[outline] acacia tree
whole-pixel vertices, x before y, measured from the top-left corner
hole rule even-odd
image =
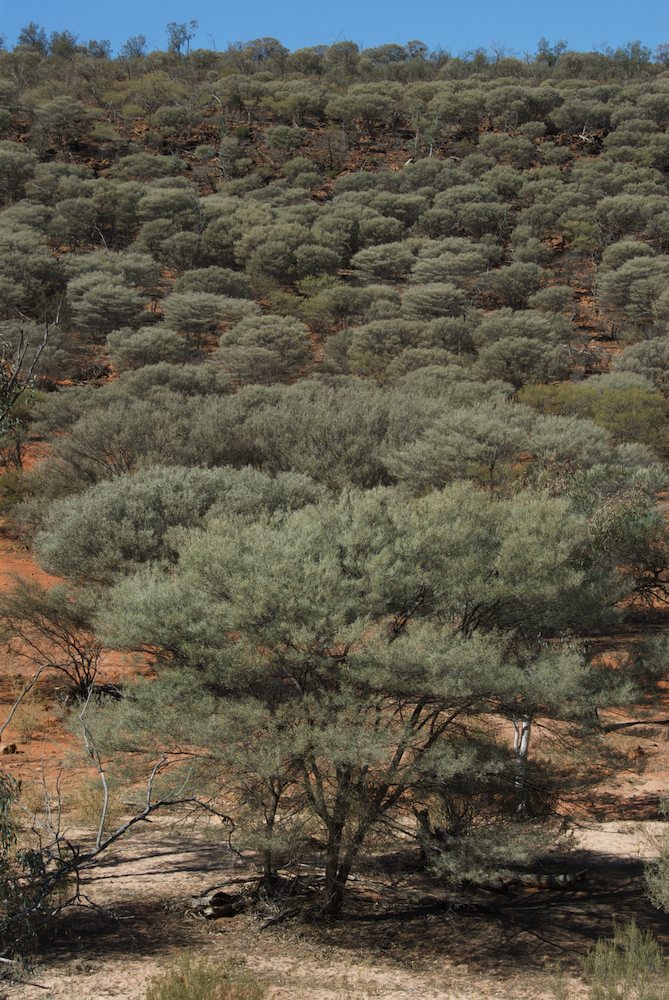
[[[19,326],[12,338],[0,337],[0,438],[16,425],[16,408],[31,387],[41,357],[47,346],[52,329],[58,324],[58,313],[53,324],[46,323],[42,337],[36,343],[31,344],[29,333],[30,324],[25,324],[28,329]]]
[[[524,790],[525,746],[516,757],[493,739],[481,740],[480,723],[485,716],[529,717],[536,711],[586,717],[604,698],[602,676],[558,637],[593,625],[616,573],[600,563],[589,576],[584,564],[588,527],[566,501],[538,495],[499,502],[469,487],[457,486],[407,506],[384,490],[357,494],[253,523],[227,516],[185,543],[175,572],[167,576],[152,568],[121,581],[112,593],[107,629],[114,644],[162,651],[162,679],[138,688],[131,699],[108,710],[102,723],[116,746],[200,746],[205,763],[198,775],[210,792],[253,787],[258,819],[255,834],[240,843],[262,845],[266,880],[271,883],[279,858],[302,856],[307,843],[321,845],[324,867],[323,914],[338,916],[349,876],[372,832],[411,807],[428,814],[428,828],[434,827],[434,800],[466,786],[487,792],[485,833],[475,826],[441,853],[438,867],[456,880],[503,867],[525,851],[520,827],[505,836],[519,806],[513,788]]]
[[[27,660],[39,671],[46,669],[56,670],[66,677],[73,692],[77,697],[86,697],[97,676],[102,645],[95,635],[91,625],[95,604],[91,595],[59,586],[49,589],[21,581],[0,600],[0,638],[6,644],[12,656]]]
[[[188,22],[181,23],[173,22],[169,22],[166,27],[168,39],[168,51],[180,56],[184,47],[187,55],[190,50],[190,43],[194,37],[198,27],[198,20],[192,19]]]

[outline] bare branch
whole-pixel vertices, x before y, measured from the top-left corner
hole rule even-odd
[[[0,727],[0,741],[2,739],[4,732],[11,722],[16,712],[24,699],[29,693],[35,685],[43,672],[47,669],[47,665],[38,668],[30,680],[25,686],[15,701],[7,717]]]

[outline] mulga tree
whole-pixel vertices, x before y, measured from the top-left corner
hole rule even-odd
[[[91,625],[95,611],[95,598],[92,591],[81,591],[61,584],[50,588],[19,580],[11,590],[4,594],[0,606],[0,638],[11,656],[29,662],[35,671],[53,670],[65,678],[68,686],[76,697],[85,698],[98,676],[102,646]]]
[[[314,357],[307,327],[298,320],[288,316],[249,316],[233,326],[221,336],[218,349],[212,358],[232,375],[245,382],[270,382],[284,381],[297,376]]]
[[[492,714],[527,718],[533,711],[560,712],[567,701],[576,720],[606,699],[601,677],[576,650],[561,645],[559,637],[599,621],[615,570],[600,565],[591,576],[583,560],[588,528],[566,501],[542,496],[496,501],[471,488],[459,486],[408,505],[383,491],[345,495],[342,500],[249,524],[227,516],[184,544],[176,571],[166,576],[152,569],[120,582],[112,594],[107,628],[110,640],[126,647],[164,650],[162,678],[141,687],[103,723],[116,746],[201,747],[208,763],[197,775],[214,795],[254,777],[259,820],[247,843],[262,844],[266,882],[271,885],[277,863],[320,845],[325,873],[320,911],[331,917],[340,914],[348,878],[371,834],[408,808],[433,809],[428,789],[482,788],[487,782],[510,792],[495,818],[497,836],[488,833],[473,852],[457,839],[445,868],[455,880],[500,869],[525,854],[518,836],[504,834],[519,805],[512,792],[525,778],[505,746],[481,739],[479,724]]]

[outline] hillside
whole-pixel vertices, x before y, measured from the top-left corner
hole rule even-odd
[[[666,667],[669,554],[666,519],[669,340],[669,66],[663,45],[653,55],[637,42],[603,54],[543,43],[525,60],[479,51],[458,58],[416,42],[362,50],[350,41],[291,52],[271,37],[215,51],[189,50],[187,24],[160,53],[133,37],[114,59],[104,45],[29,26],[0,60],[0,625],[3,710],[2,949],[10,958],[40,955],[50,995],[65,997],[62,968],[82,977],[80,988],[144,1000],[147,974],[123,987],[126,946],[110,915],[137,918],[139,949],[152,976],[181,952],[180,928],[195,952],[221,958],[211,925],[260,978],[284,970],[252,996],[496,996],[535,977],[534,995],[554,995],[545,963],[562,962],[572,995],[589,993],[578,962],[617,911],[662,936],[669,895],[664,807],[667,769]],[[217,882],[227,889],[214,925],[183,917],[184,897]],[[169,906],[169,944],[163,953],[151,943],[162,906]],[[59,935],[82,944],[86,969],[70,968]],[[461,982],[459,993],[435,979],[445,951]],[[307,982],[322,955],[332,964],[329,982]],[[301,956],[287,971],[280,963],[284,942]]]

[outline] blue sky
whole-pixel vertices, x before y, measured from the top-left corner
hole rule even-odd
[[[661,42],[669,42],[669,2],[665,0],[319,0],[135,0],[116,0],[112,3],[92,0],[28,0],[20,5],[16,0],[0,0],[0,30],[12,46],[21,27],[32,19],[49,31],[68,28],[83,40],[106,38],[117,48],[131,35],[145,34],[152,48],[165,48],[165,23],[196,19],[199,23],[195,46],[222,49],[230,42],[273,35],[292,49],[315,44],[327,44],[346,39],[367,46],[419,38],[432,47],[441,47],[455,53],[478,47],[505,46],[519,54],[534,51],[541,35],[553,41],[563,37],[573,49],[590,49],[610,45],[614,47],[636,38],[653,48]]]

